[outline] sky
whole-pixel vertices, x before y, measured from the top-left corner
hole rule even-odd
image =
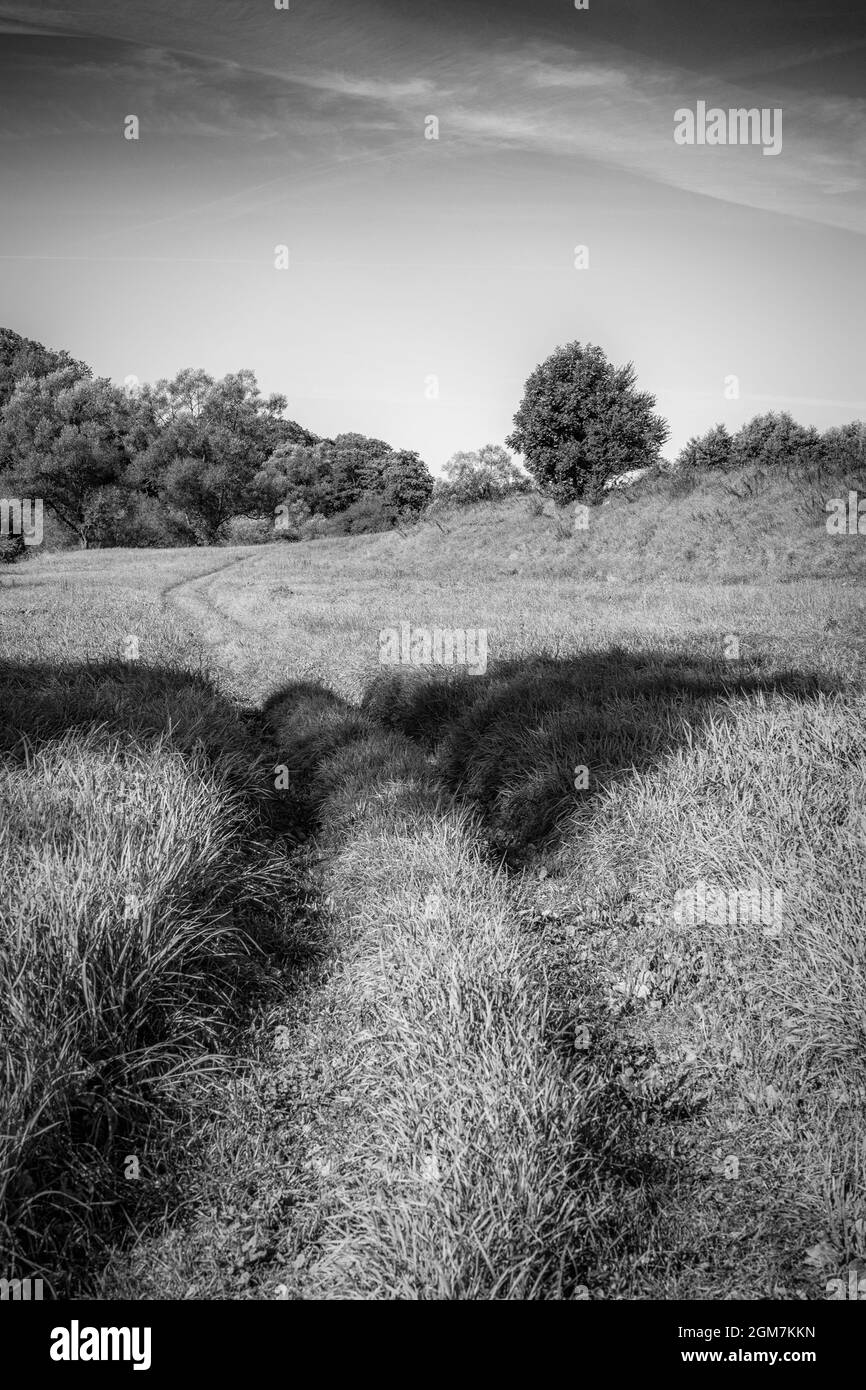
[[[782,409],[819,428],[866,416],[866,6],[846,0],[593,0],[579,11],[571,0],[292,0],[281,10],[270,0],[0,1],[0,324],[85,359],[99,375],[152,381],[193,365],[216,375],[252,367],[263,391],[287,395],[289,416],[323,436],[353,429],[417,451],[436,472],[453,452],[505,441],[531,369],[559,345],[576,339],[600,345],[616,365],[629,361],[671,427],[666,456],[721,420],[733,429],[759,412]],[[781,110],[782,149],[768,157],[759,145],[677,144],[675,112],[706,107]],[[138,140],[124,138],[131,114],[138,118]],[[288,247],[288,269],[275,265],[280,246]]]

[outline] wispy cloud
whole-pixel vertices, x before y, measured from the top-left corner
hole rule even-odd
[[[677,189],[864,233],[866,229],[866,100],[812,91],[781,81],[780,71],[838,51],[840,45],[784,48],[761,58],[776,74],[757,85],[748,80],[749,64],[727,62],[738,78],[688,69],[587,39],[578,54],[557,44],[494,39],[483,54],[458,44],[428,50],[419,34],[391,17],[394,45],[376,45],[360,23],[356,34],[336,26],[330,43],[318,29],[290,28],[230,0],[219,0],[175,22],[171,5],[155,4],[164,15],[159,34],[173,33],[179,47],[149,48],[141,13],[98,3],[79,14],[37,4],[2,6],[0,24],[20,33],[22,23],[86,34],[88,24],[111,36],[114,46],[83,59],[74,49],[65,55],[56,102],[44,99],[45,84],[33,84],[33,100],[18,88],[0,101],[5,136],[110,129],[120,107],[147,116],[150,133],[257,140],[288,136],[292,158],[318,166],[333,153],[387,156],[388,141],[396,147],[420,133],[427,113],[440,119],[440,148],[521,150],[554,158],[591,160]],[[783,154],[769,161],[752,147],[680,147],[673,142],[674,112],[700,99],[723,108],[771,105],[783,109]],[[373,34],[382,16],[372,10],[368,24]],[[344,55],[357,48],[353,66]]]
[[[392,80],[385,78],[371,78],[339,72],[324,72],[320,74],[304,75],[295,75],[290,79],[293,83],[329,92],[336,96],[355,98],[388,104],[402,104],[425,99],[440,94],[437,85],[429,79],[418,77],[407,80]]]
[[[317,78],[315,84],[331,93],[335,101],[348,95],[399,111],[405,123],[418,117],[411,104],[422,96],[430,112],[439,115],[442,141],[520,148],[563,158],[578,157],[617,167],[674,187],[724,200],[866,233],[866,100],[777,88],[760,102],[783,110],[783,156],[765,161],[757,148],[737,146],[688,148],[673,142],[674,112],[701,99],[723,109],[755,106],[755,91],[723,79],[697,81],[689,71],[636,60],[622,52],[618,66],[606,55],[595,64],[590,58],[576,65],[567,52],[539,49],[535,53],[491,55],[484,65],[453,63],[446,80],[435,83],[356,83]]]

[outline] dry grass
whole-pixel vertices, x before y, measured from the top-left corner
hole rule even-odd
[[[165,1163],[181,1095],[202,1068],[219,1066],[217,1053],[240,1009],[261,937],[276,930],[284,914],[287,856],[272,842],[265,770],[248,729],[203,675],[135,663],[50,664],[22,659],[0,663],[4,724],[0,741],[0,867],[0,1016],[5,1075],[0,1102],[0,1246],[3,1268],[36,1271],[58,1292],[81,1280],[97,1249],[144,1208],[160,1205],[171,1185],[138,1180]]]
[[[531,516],[524,500],[466,509],[398,535],[203,552],[40,557],[24,566],[0,597],[16,667],[42,666],[10,708],[13,727],[32,729],[32,752],[6,740],[4,795],[34,824],[51,813],[46,770],[58,775],[79,836],[56,846],[58,893],[41,931],[63,943],[73,900],[82,902],[110,1002],[123,986],[116,904],[149,846],[164,909],[166,975],[198,1061],[224,1037],[235,985],[220,963],[247,928],[274,952],[253,988],[247,1028],[231,1067],[172,1090],[186,1152],[171,1148],[172,1198],[130,1208],[139,1235],[103,1252],[76,1283],[104,1296],[373,1298],[822,1297],[825,1280],[866,1255],[863,1156],[856,1128],[866,1094],[864,1059],[864,624],[859,539],[827,537],[820,507],[794,478],[732,497],[714,479],[674,496],[656,486],[593,511],[588,532],[566,536],[554,516]],[[489,630],[489,674],[445,678],[420,670],[382,675],[377,631],[400,622]],[[782,934],[768,937],[753,923],[685,927],[673,917],[674,894],[702,879],[732,891],[767,882],[786,894]],[[80,671],[73,696],[49,669],[66,657],[112,658],[132,630],[161,669],[153,683]],[[274,866],[272,767],[289,769],[281,815],[314,837]],[[129,769],[149,768],[142,806],[155,841],[126,825],[111,793]],[[227,938],[183,937],[190,965],[175,971],[173,923],[220,930],[233,893],[255,906]],[[28,840],[13,842],[18,920],[30,920],[27,893],[49,891]],[[269,923],[292,916],[287,966]],[[101,1033],[135,1050],[110,1012]],[[92,860],[98,871],[84,893],[74,867]],[[589,788],[574,790],[575,765],[589,767]],[[728,635],[739,637],[740,659],[725,660]],[[263,708],[263,717],[239,719],[238,705]]]
[[[635,1288],[662,1297],[817,1297],[823,1293],[825,1279],[866,1258],[866,1171],[860,1135],[866,1091],[866,885],[861,852],[866,826],[866,707],[861,694],[801,700],[760,695],[727,700],[703,729],[643,775],[632,774],[602,792],[595,806],[567,821],[551,866],[551,895],[591,923],[593,960],[609,991],[621,1030],[639,1040],[647,1058],[634,1083],[651,1087],[672,1068],[685,1065],[706,1101],[683,1136],[691,1147],[689,1193],[671,1222],[666,1262],[648,1270]],[[672,912],[675,892],[702,880],[730,891],[763,881],[780,889],[783,911],[779,935],[754,922],[678,924]],[[727,1157],[737,1159],[735,1177],[721,1172]]]
[[[423,754],[403,737],[360,725],[352,709],[346,710],[351,737],[333,728],[335,750],[306,769],[320,821],[321,885],[341,931],[339,962],[323,991],[322,1010],[334,1023],[333,1034],[316,1039],[330,1089],[340,1088],[351,1107],[345,1122],[316,1135],[307,1157],[320,1175],[321,1226],[304,1267],[303,1296],[435,1298],[569,1297],[586,1284],[602,1231],[612,1232],[622,1187],[638,1181],[637,1143],[628,1109],[619,1105],[609,1057],[583,1059],[560,1033],[561,1012],[505,877],[485,863],[471,818],[443,802]],[[271,716],[283,745],[303,744],[315,701],[291,696],[272,705]]]

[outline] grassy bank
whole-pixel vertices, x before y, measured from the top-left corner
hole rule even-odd
[[[4,716],[0,794],[5,813],[0,828],[0,1012],[5,1069],[0,1112],[0,1235],[4,1269],[40,1273],[56,1291],[76,1284],[103,1243],[171,1200],[171,1137],[202,1068],[213,1068],[240,1012],[261,950],[278,936],[285,913],[286,854],[271,837],[264,767],[248,728],[204,676],[137,663],[52,666],[6,662],[0,669]]]
[[[8,735],[2,746],[8,981],[26,981],[26,1013],[14,1016],[11,1124],[24,1138],[6,1164],[21,1266],[58,1271],[75,1255],[74,1286],[108,1297],[822,1298],[826,1281],[866,1258],[862,1154],[864,962],[864,619],[858,538],[827,536],[823,513],[784,478],[728,501],[728,528],[708,508],[719,478],[664,497],[656,487],[595,509],[583,534],[519,501],[464,509],[405,533],[220,552],[48,556],[29,561],[0,594]],[[489,670],[470,677],[379,665],[379,628],[400,624],[489,629]],[[677,898],[705,882],[734,903],[761,886],[780,895],[779,931],[738,908],[723,920],[683,921]],[[122,1165],[132,1153],[150,1176],[133,1194]],[[140,635],[142,662],[116,662],[129,633]]]

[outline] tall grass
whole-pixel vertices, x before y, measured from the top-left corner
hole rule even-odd
[[[630,1069],[629,1090],[654,1113],[666,1094],[687,1096],[674,1142],[693,1149],[668,1200],[663,1242],[645,1218],[620,1225],[642,1254],[626,1278],[631,1297],[822,1296],[822,1279],[866,1258],[866,1178],[857,1120],[866,1092],[866,876],[860,851],[866,831],[866,704],[857,688],[830,695],[803,674],[716,676],[687,661],[627,661],[623,652],[592,662],[540,663],[458,684],[464,712],[444,719],[442,690],[419,681],[381,683],[370,692],[367,707],[435,747],[445,779],[480,816],[497,854],[525,851],[528,830],[543,828],[545,877],[536,894],[537,907],[565,927],[575,952],[606,995],[621,1046],[638,1049]],[[731,895],[761,883],[778,891],[783,909],[779,936],[754,921],[682,924],[675,911],[677,894],[702,880]],[[590,787],[563,811],[563,763],[583,757],[593,769]],[[825,1271],[807,1262],[808,1251],[825,1251]]]
[[[625,981],[623,1027],[653,1046],[655,1056],[685,1055],[707,1102],[696,1139],[707,1158],[714,1148],[739,1159],[739,1175],[729,1182],[710,1175],[712,1202],[698,1162],[689,1198],[683,1201],[671,1249],[728,1249],[711,1269],[695,1269],[696,1258],[681,1259],[674,1278],[651,1270],[650,1290],[669,1296],[823,1296],[825,1278],[866,1257],[866,1170],[858,1134],[866,1088],[866,882],[861,851],[866,825],[866,708],[860,693],[801,702],[758,694],[724,702],[715,719],[646,773],[619,780],[600,796],[592,817],[577,813],[566,829],[551,873],[559,895],[591,911],[598,967],[611,988]],[[784,908],[780,935],[767,934],[755,922],[679,926],[671,910],[675,891],[703,879],[729,890],[762,880],[779,887]],[[806,1255],[824,1250],[827,1269]],[[643,971],[641,997],[629,987]]]
[[[821,496],[845,495],[841,481],[795,477],[691,478],[681,487],[652,479],[592,510],[586,533],[519,500],[462,509],[406,532],[227,552],[42,556],[4,585],[2,795],[11,810],[3,834],[3,999],[11,1059],[2,1131],[21,1135],[5,1156],[6,1236],[16,1222],[15,1260],[67,1284],[139,1296],[295,1296],[309,1298],[822,1297],[824,1279],[866,1256],[862,1145],[864,968],[864,764],[862,538],[827,536]],[[243,996],[252,946],[293,912],[299,865],[272,841],[281,816],[314,826],[303,887],[328,945],[298,1000],[278,988],[245,1036],[245,1063],[218,1070]],[[487,676],[381,675],[377,629],[402,621],[490,629]],[[700,879],[733,891],[766,881],[785,893],[784,931],[776,938],[743,921],[683,929],[673,897]],[[187,1207],[182,1223],[156,1182],[147,1210],[121,1175],[128,1154],[162,1167],[174,1141],[195,1156],[175,1165]],[[136,631],[155,670],[104,663]],[[289,771],[280,809],[271,792],[274,764]],[[211,664],[232,700],[187,666]],[[133,1222],[143,1233],[124,1252],[116,1230]],[[238,711],[268,697],[265,724]],[[739,635],[741,659],[725,660],[727,633]],[[91,1251],[88,1278],[63,1272]],[[588,766],[589,787],[574,787],[576,766]],[[197,625],[192,644],[177,612]]]
[[[0,1243],[8,1263],[36,1269],[61,1288],[95,1236],[110,1229],[136,1201],[127,1158],[147,1163],[144,1148],[172,1111],[171,1090],[216,1050],[236,1009],[245,956],[256,949],[257,918],[275,921],[283,912],[286,860],[267,842],[260,769],[251,757],[246,733],[202,679],[111,667],[60,673],[55,685],[27,667],[5,672],[6,750],[0,771],[0,1038],[5,1068],[0,1103]],[[221,729],[225,741],[215,758],[212,744]]]
[[[573,1045],[573,1013],[580,1005],[578,984],[566,1010],[504,875],[486,863],[473,818],[443,800],[421,749],[346,708],[341,729],[333,705],[307,690],[274,702],[270,712],[280,748],[314,753],[303,766],[319,816],[320,885],[339,924],[341,955],[319,1006],[333,1031],[315,1038],[316,1058],[332,1087],[352,1096],[352,1109],[338,1134],[324,1126],[314,1141],[310,1159],[320,1176],[320,1228],[301,1284],[306,1296],[398,1298],[555,1298],[584,1296],[605,1241],[610,1241],[625,1194],[641,1196],[644,1157],[634,1115],[622,1098],[610,1047],[588,1056]],[[325,707],[331,728],[331,750],[309,737]]]

